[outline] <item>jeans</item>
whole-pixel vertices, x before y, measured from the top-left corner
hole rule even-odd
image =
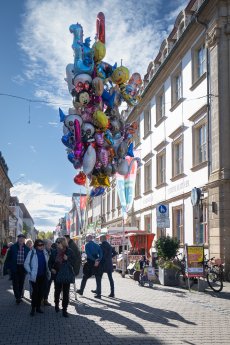
[[[24,284],[26,273],[24,267],[24,265],[17,265],[17,267],[16,271],[11,273],[12,277],[12,281],[13,287],[14,295],[16,299],[21,299],[23,296],[23,292]]]
[[[55,306],[59,306],[60,294],[62,290],[63,292],[62,307],[64,311],[66,311],[69,303],[69,298],[70,284],[59,284],[54,281],[55,291],[54,296],[55,302]]]
[[[46,279],[45,275],[41,275],[43,276],[39,276],[36,278],[36,282],[31,282],[32,288],[32,300],[31,305],[33,309],[40,309],[41,305],[41,301],[43,297],[44,288],[45,280]]]

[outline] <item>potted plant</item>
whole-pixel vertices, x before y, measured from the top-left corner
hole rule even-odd
[[[156,242],[155,246],[157,250],[158,254],[159,277],[160,283],[163,285],[171,286],[175,286],[179,284],[176,272],[179,268],[174,264],[173,260],[174,258],[177,254],[180,246],[180,241],[176,239],[178,238],[173,238],[169,236],[163,236],[165,237],[160,237]]]

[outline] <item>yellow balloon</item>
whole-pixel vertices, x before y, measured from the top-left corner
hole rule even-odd
[[[96,126],[101,129],[104,130],[108,127],[108,118],[105,114],[105,113],[99,110],[98,109],[95,113],[94,111],[93,117],[95,126]]]
[[[92,47],[94,51],[94,60],[96,63],[100,61],[105,57],[106,53],[106,49],[105,44],[104,45],[101,41],[97,41],[99,42],[94,43]]]
[[[112,74],[111,78],[114,83],[118,85],[120,85],[126,83],[129,79],[129,72],[128,68],[124,67],[125,66],[121,66],[117,68],[116,68]]]
[[[97,187],[110,187],[110,183],[109,178],[107,175],[100,173],[102,174],[100,174],[96,176],[93,175],[92,178],[90,185],[90,186]]]

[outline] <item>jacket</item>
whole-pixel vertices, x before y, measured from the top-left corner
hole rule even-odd
[[[12,273],[16,272],[17,268],[17,258],[19,247],[19,245],[17,241],[16,243],[11,246],[7,252],[7,254],[5,262],[5,266],[8,270],[9,268]],[[25,261],[28,254],[30,250],[25,244],[23,244],[24,250],[24,261]]]
[[[114,249],[107,241],[103,241],[100,245],[101,249],[102,249],[103,255],[101,262],[102,268],[104,273],[109,273],[113,272],[113,267],[112,258],[117,255],[116,251]]]
[[[70,239],[68,244],[69,248],[73,251],[74,259],[73,269],[76,276],[79,274],[80,267],[81,263],[81,256],[80,251],[76,243],[71,239]]]
[[[48,265],[51,272],[51,269],[55,269],[57,271],[56,263],[55,262],[57,255],[57,249],[53,249],[49,258]],[[65,253],[65,255],[67,255],[67,261],[73,268],[74,266],[74,256],[73,251],[69,248],[67,246]],[[54,276],[52,273],[52,278],[56,279],[55,278],[56,274]]]
[[[37,275],[38,269],[38,259],[36,251],[36,249],[32,248],[34,249],[31,249],[25,261],[24,266],[25,269],[29,275],[29,280],[33,282],[36,282]],[[46,262],[46,275],[48,280],[50,280],[51,276],[51,273],[49,269],[48,264],[49,256],[46,250],[43,250]]]

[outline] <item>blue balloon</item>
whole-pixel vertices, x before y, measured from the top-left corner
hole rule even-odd
[[[69,132],[67,134],[62,136],[61,140],[63,144],[67,147],[71,149],[74,149],[74,138],[73,133]]]
[[[133,148],[133,143],[131,143],[128,148],[127,155],[127,156],[134,157]]]
[[[96,187],[98,188],[93,188],[90,193],[90,197],[95,197],[99,196],[105,192],[105,188],[103,187]]]

